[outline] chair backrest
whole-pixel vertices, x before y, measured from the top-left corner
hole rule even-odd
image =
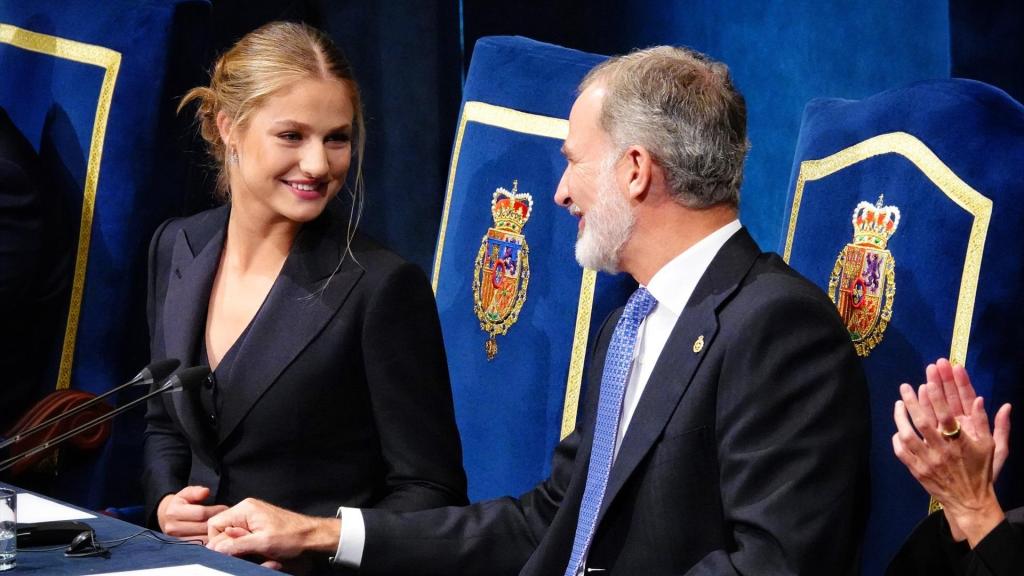
[[[779,249],[785,260],[828,292],[844,319],[867,371],[872,405],[872,491],[870,517],[865,538],[863,574],[881,574],[896,549],[929,508],[929,498],[892,453],[892,411],[900,383],[921,384],[925,365],[942,356],[965,365],[990,408],[1021,393],[1021,346],[1024,342],[1024,310],[1015,303],[1024,286],[1021,262],[1024,207],[1020,200],[1024,185],[1024,108],[1000,90],[968,79],[918,82],[858,101],[823,99],[811,101],[805,110],[792,171],[787,222]],[[1018,473],[1010,467],[1003,475],[1013,478]]]
[[[559,151],[567,132],[567,118],[580,80],[602,57],[516,37],[486,37],[476,43],[465,87],[432,274],[449,362],[471,500],[525,492],[548,474],[553,446],[575,426],[588,338],[610,310],[626,301],[631,280],[582,270],[573,259],[577,221],[551,200],[566,164]]]
[[[175,128],[174,101],[202,70],[209,6],[208,0],[106,1],[39,0],[0,3],[0,105],[39,153],[44,170],[53,178],[51,194],[59,197],[72,227],[70,289],[51,367],[41,379],[44,390],[74,388],[99,393],[128,378],[147,360],[144,282],[148,239],[160,221],[181,211],[186,193],[180,168],[183,145]],[[77,494],[61,494],[86,505],[139,493],[134,481],[106,472],[107,466],[96,465],[90,482],[76,485]],[[127,429],[122,435],[127,450],[138,452],[139,429]],[[107,455],[118,452],[117,424],[113,443],[107,445]],[[93,486],[87,495],[81,486]]]

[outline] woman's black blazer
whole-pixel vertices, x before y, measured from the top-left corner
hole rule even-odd
[[[211,488],[209,503],[234,504],[250,496],[305,514],[333,515],[339,505],[411,510],[466,503],[466,484],[440,327],[433,295],[423,271],[357,233],[346,251],[347,211],[333,200],[321,216],[302,228],[279,275],[235,355],[230,388],[219,392],[223,407],[219,415],[204,414],[195,392],[169,392],[149,403],[146,418],[143,479],[149,523],[155,522],[155,508],[163,497],[189,484]],[[178,357],[183,367],[196,362],[199,339],[204,332],[209,298],[222,250],[230,207],[226,205],[188,218],[169,220],[156,231],[150,247],[148,312],[152,361]],[[202,425],[204,417],[216,425]]]

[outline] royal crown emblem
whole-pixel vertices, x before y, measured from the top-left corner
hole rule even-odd
[[[475,263],[473,284],[474,308],[482,329],[489,335],[485,345],[488,360],[492,360],[498,352],[496,335],[505,335],[516,321],[526,298],[529,276],[529,249],[522,231],[531,214],[533,201],[530,194],[517,192],[518,182],[514,179],[512,192],[502,187],[497,188],[492,196],[491,211],[494,224],[483,237]]]
[[[896,288],[895,281],[895,261],[887,246],[889,240],[897,230],[900,222],[900,211],[896,206],[883,206],[883,195],[875,205],[862,201],[856,207],[852,216],[853,232],[853,242],[846,245],[839,254],[829,280],[828,295],[836,305],[859,355],[865,358],[881,340],[891,319]]]

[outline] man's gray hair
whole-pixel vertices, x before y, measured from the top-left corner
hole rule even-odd
[[[659,46],[612,58],[594,68],[580,84],[580,92],[595,84],[603,85],[607,89],[601,113],[601,124],[620,153],[633,144],[643,146],[665,170],[672,195],[677,202],[691,208],[701,208],[724,203],[738,205],[744,160],[749,144],[746,135],[746,108],[744,98],[733,86],[727,66],[693,50],[668,46]]]

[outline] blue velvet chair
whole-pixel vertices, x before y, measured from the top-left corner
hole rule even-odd
[[[857,101],[822,99],[807,104],[796,149],[788,204],[788,221],[779,249],[789,263],[828,292],[845,321],[868,375],[872,406],[871,509],[864,547],[863,574],[880,574],[912,528],[929,511],[929,498],[892,453],[892,414],[900,383],[921,384],[925,365],[943,356],[966,366],[990,409],[1021,394],[1024,335],[1024,309],[1016,303],[1024,286],[1022,262],[1024,219],[1024,108],[1000,90],[969,80],[941,80],[914,84]],[[1018,454],[1005,469],[1000,488],[1004,505],[1014,504],[1022,487]]]
[[[42,391],[73,388],[100,394],[128,378],[147,362],[144,280],[148,239],[160,221],[183,210],[184,198],[181,143],[174,113],[175,97],[201,78],[202,59],[205,55],[209,2],[205,0],[163,0],[138,3],[132,0],[78,1],[0,2],[0,104],[37,150],[72,225],[73,274],[64,323],[49,370],[42,379]],[[131,466],[137,466],[142,424],[140,414],[115,423],[112,441],[107,443],[97,463],[68,473],[54,490],[62,496],[88,506],[141,499]],[[115,458],[121,472],[107,464]]]
[[[464,97],[452,158],[432,277],[444,334],[471,500],[523,493],[548,474],[553,446],[575,426],[588,338],[609,312],[628,298],[630,279],[582,271],[573,258],[577,221],[551,200],[566,164],[559,151],[567,132],[567,118],[580,80],[602,57],[515,37],[486,37],[476,44],[464,91]]]

